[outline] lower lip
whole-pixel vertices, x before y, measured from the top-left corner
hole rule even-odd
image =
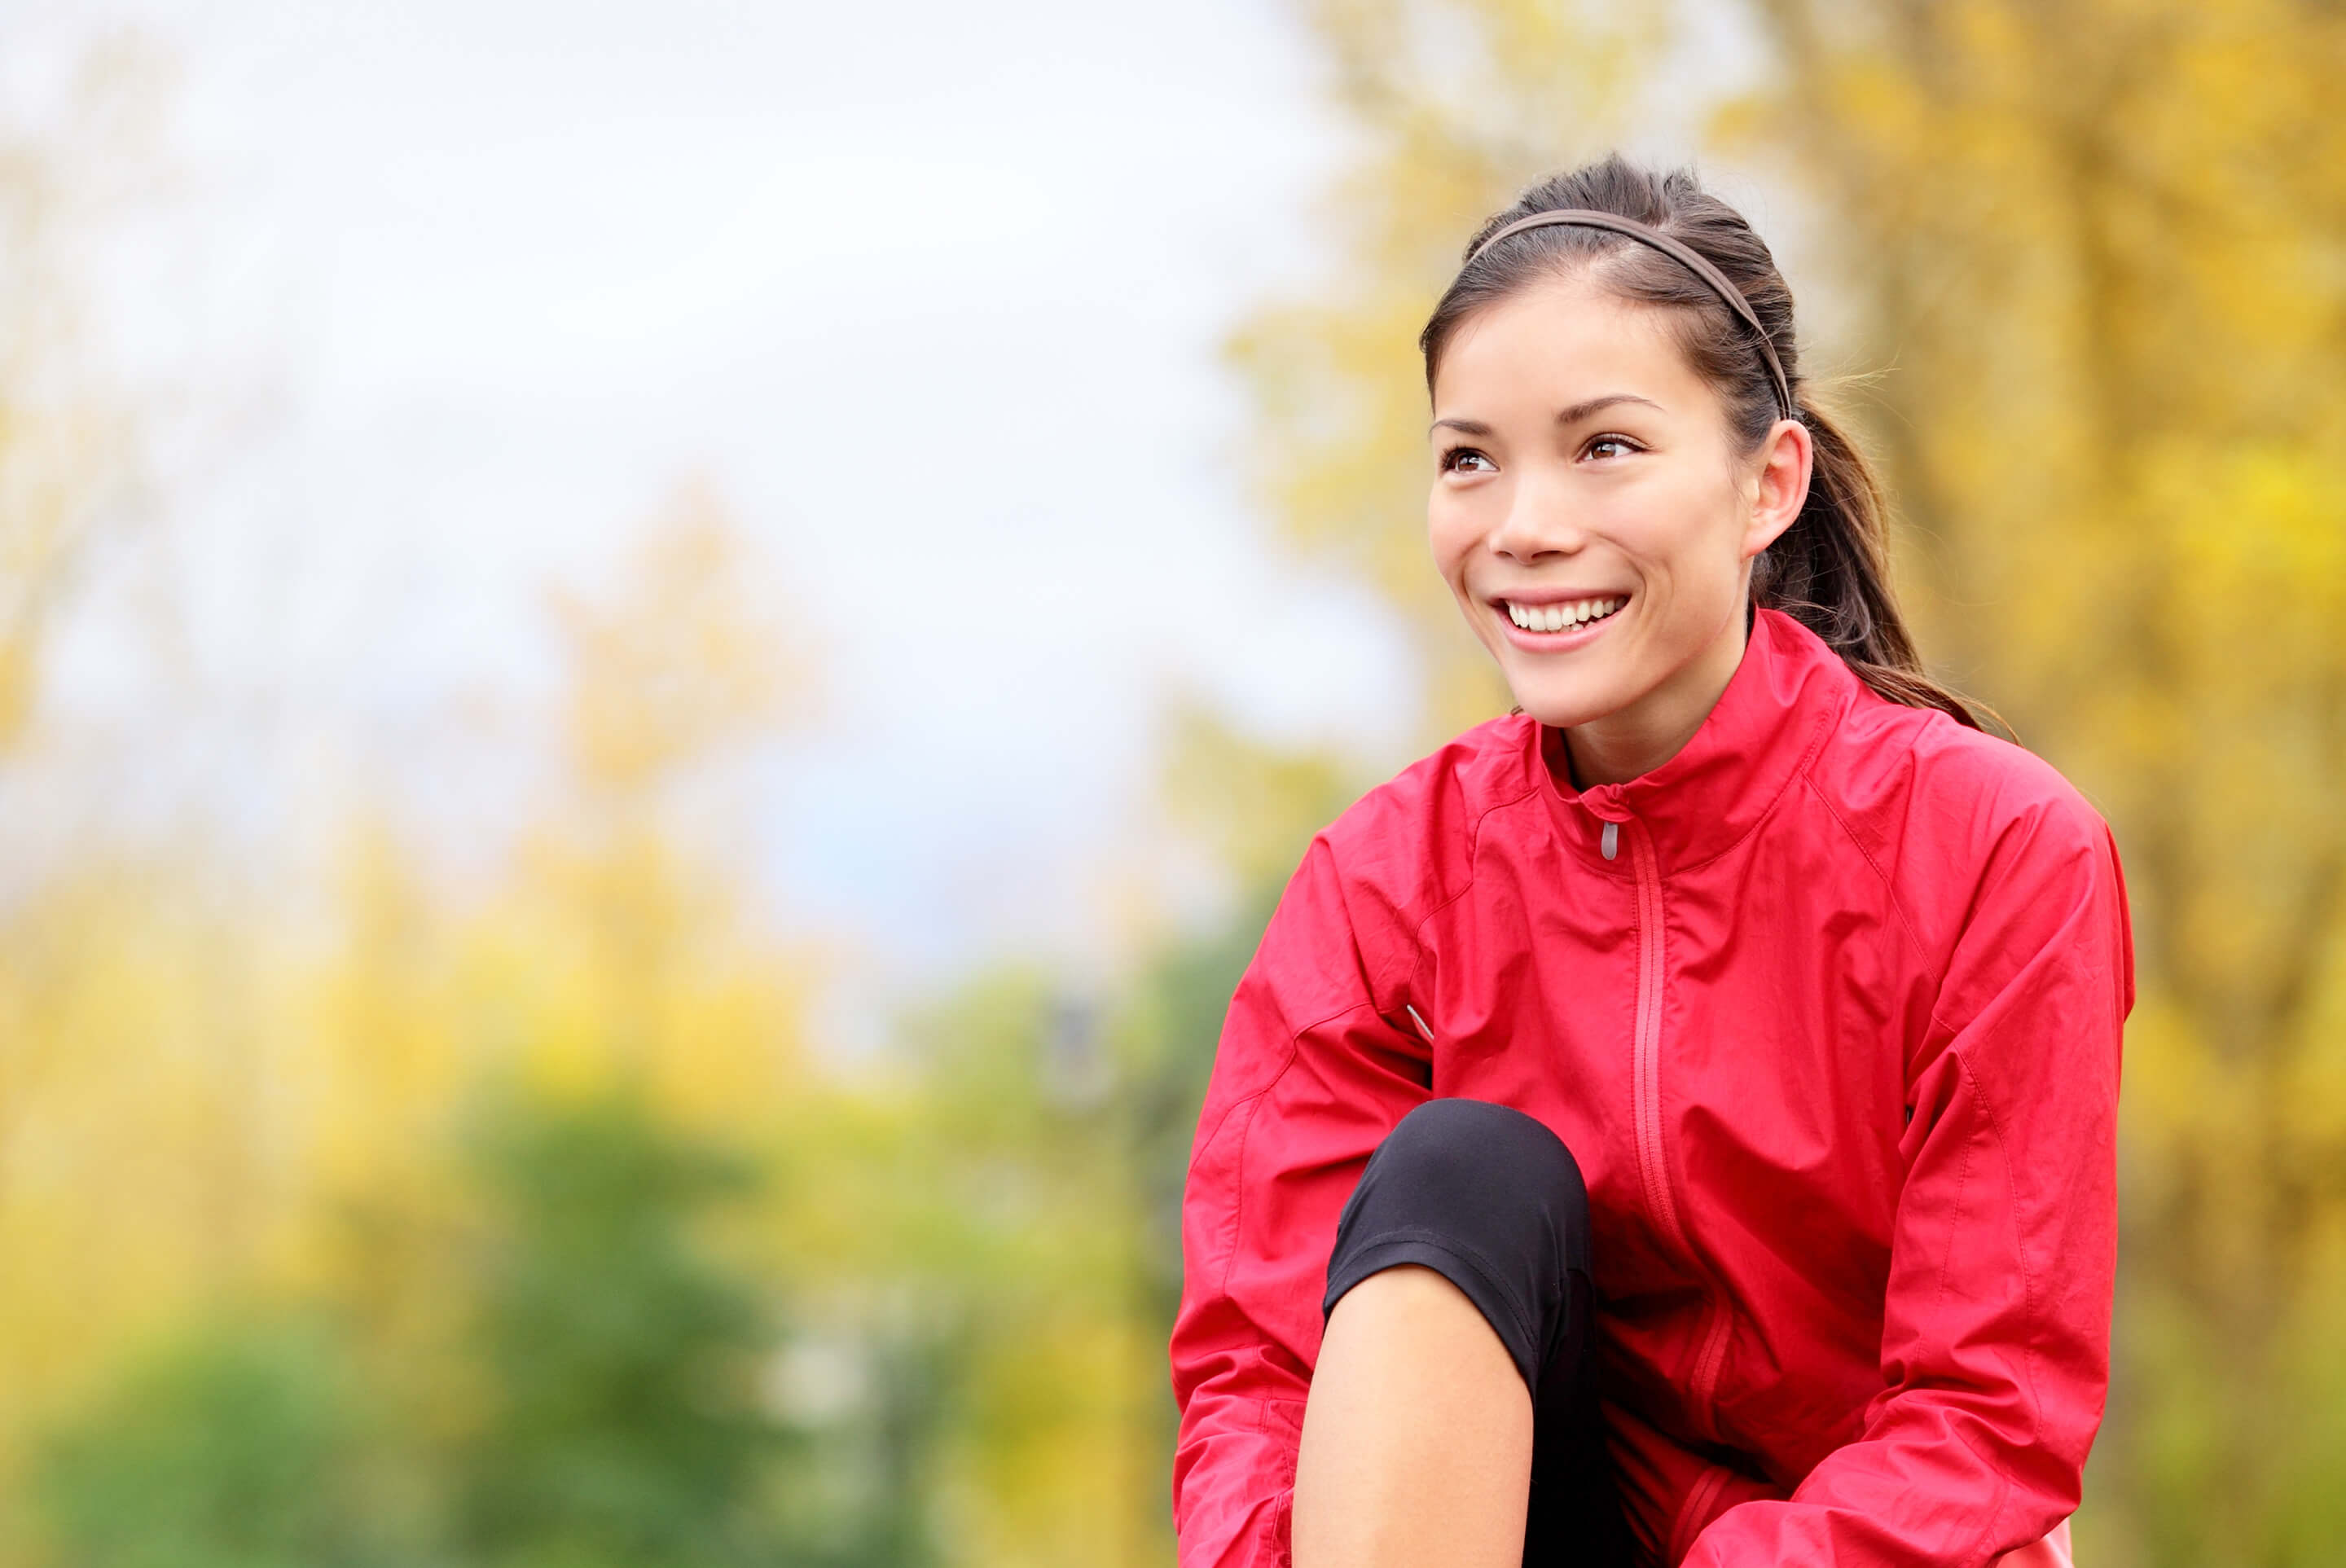
[[[1556,631],[1534,631],[1516,626],[1503,607],[1495,610],[1502,629],[1514,646],[1530,652],[1555,653],[1572,651],[1594,642],[1627,611],[1626,602],[1620,608],[1601,618]]]

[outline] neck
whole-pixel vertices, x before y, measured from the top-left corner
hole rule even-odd
[[[1562,731],[1576,789],[1627,781],[1663,765],[1683,748],[1712,710],[1739,665],[1748,641],[1749,608],[1739,606],[1719,633],[1693,658],[1652,690],[1622,709]]]

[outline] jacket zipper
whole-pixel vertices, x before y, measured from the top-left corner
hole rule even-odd
[[[1666,1237],[1704,1275],[1708,1289],[1708,1318],[1695,1362],[1689,1404],[1709,1437],[1717,1438],[1712,1409],[1729,1324],[1723,1299],[1707,1265],[1694,1248],[1677,1206],[1666,1160],[1660,1098],[1660,1014],[1665,968],[1663,911],[1658,860],[1644,823],[1632,817],[1630,839],[1637,899],[1638,977],[1633,1082],[1636,1139],[1640,1178],[1647,1202]],[[1614,823],[1606,824],[1608,848],[1614,840]]]

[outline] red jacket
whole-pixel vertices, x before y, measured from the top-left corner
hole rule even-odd
[[[1232,998],[1194,1142],[1183,1215],[1185,1287],[1168,1349],[1180,1420],[1172,1489],[1180,1568],[1272,1568],[1288,1563],[1292,1475],[1336,1217],[1374,1145],[1411,1106],[1435,1095],[1501,1102],[1542,1118],[1576,1153],[1590,1193],[1599,1374],[1634,1531],[1652,1560],[1705,1567],[1979,1565],[2065,1525],[2105,1403],[2116,1245],[2114,1141],[2122,1023],[2133,1003],[2132,949],[2121,869],[2106,822],[2052,768],[2021,748],[1875,695],[1807,627],[1763,608],[1725,693],[1679,754],[1632,781],[1575,790],[1555,730],[1516,715],[1481,724],[1369,793],[1311,841]]]

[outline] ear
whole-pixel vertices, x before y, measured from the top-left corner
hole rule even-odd
[[[1797,421],[1779,419],[1763,441],[1759,458],[1758,484],[1745,527],[1741,552],[1748,560],[1762,552],[1798,518],[1805,504],[1812,477],[1814,455],[1813,437],[1806,425]]]

